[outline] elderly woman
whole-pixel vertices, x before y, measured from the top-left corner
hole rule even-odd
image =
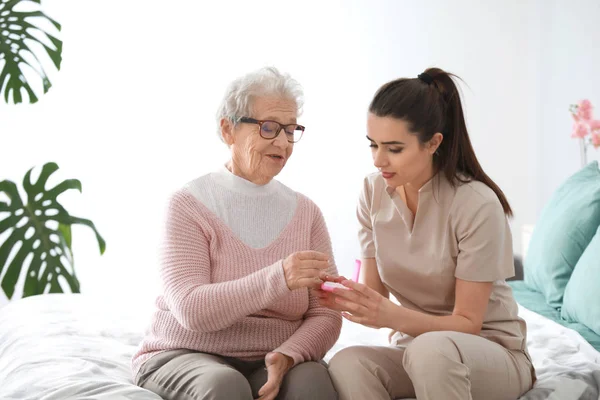
[[[167,399],[333,399],[337,397],[326,368],[321,360],[338,338],[341,327],[341,315],[320,305],[311,290],[319,287],[325,274],[336,274],[329,235],[320,209],[310,200],[273,179],[285,166],[305,129],[296,121],[301,107],[302,91],[296,81],[272,68],[265,68],[233,81],[228,89],[218,112],[219,134],[231,151],[231,159],[217,171],[194,180],[173,195],[168,208],[162,259],[160,267],[163,291],[156,301],[156,309],[149,328],[132,362],[135,383]]]

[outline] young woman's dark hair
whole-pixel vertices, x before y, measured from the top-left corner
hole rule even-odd
[[[378,117],[391,117],[406,121],[410,131],[416,135],[421,145],[427,142],[439,131],[443,136],[443,140],[434,157],[434,166],[437,171],[442,171],[453,186],[472,180],[480,181],[492,189],[500,201],[506,215],[512,216],[512,210],[503,192],[482,169],[474,152],[467,130],[458,88],[452,78],[457,76],[437,68],[429,68],[417,78],[402,78],[384,84],[377,92],[369,107],[369,111]]]

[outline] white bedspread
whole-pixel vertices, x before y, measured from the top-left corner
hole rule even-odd
[[[124,303],[117,309],[109,308],[81,295],[47,295],[20,300],[0,309],[0,399],[4,400],[133,399],[161,400],[158,396],[131,384],[130,359],[138,344],[149,318],[148,310],[138,313]],[[583,388],[580,381],[567,377],[567,373],[575,371],[595,371],[600,375],[600,353],[596,351],[576,333],[522,307],[520,313],[529,324],[529,349],[537,369],[539,380],[535,387],[547,397],[526,397],[533,399],[555,399],[567,400],[580,398]],[[345,322],[341,338],[327,357],[344,347],[354,344],[386,344],[386,332],[373,330]],[[565,388],[565,394],[556,393],[555,382],[562,379],[561,387]],[[551,385],[553,390],[542,390]]]
[[[521,306],[518,314],[527,321],[528,327],[528,343],[529,351],[535,366],[538,380],[531,391],[520,398],[524,400],[600,400],[600,352],[596,351],[580,334]]]

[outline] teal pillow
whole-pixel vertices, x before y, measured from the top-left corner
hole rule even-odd
[[[553,194],[550,200],[545,206],[533,231],[524,264],[524,280],[529,287],[542,293],[548,304],[557,309],[561,307],[565,288],[576,264],[593,237],[600,223],[600,171],[596,160],[567,179]]]
[[[570,322],[578,322],[585,325],[600,336],[600,296],[598,295],[600,288],[600,226],[597,232],[577,263],[573,273],[566,287],[561,315],[562,318]]]

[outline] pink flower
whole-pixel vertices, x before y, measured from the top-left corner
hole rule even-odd
[[[589,126],[591,131],[600,131],[600,120],[593,120],[589,122]]]
[[[592,119],[592,111],[593,107],[590,101],[586,99],[583,100],[582,99],[578,105],[577,114],[578,118],[585,121],[588,121]]]
[[[583,138],[588,135],[588,131],[587,127],[584,123],[580,122],[576,122],[573,127],[573,130],[571,136],[573,138]]]
[[[599,148],[600,146],[600,132],[596,132],[591,134],[591,142],[595,149]]]

